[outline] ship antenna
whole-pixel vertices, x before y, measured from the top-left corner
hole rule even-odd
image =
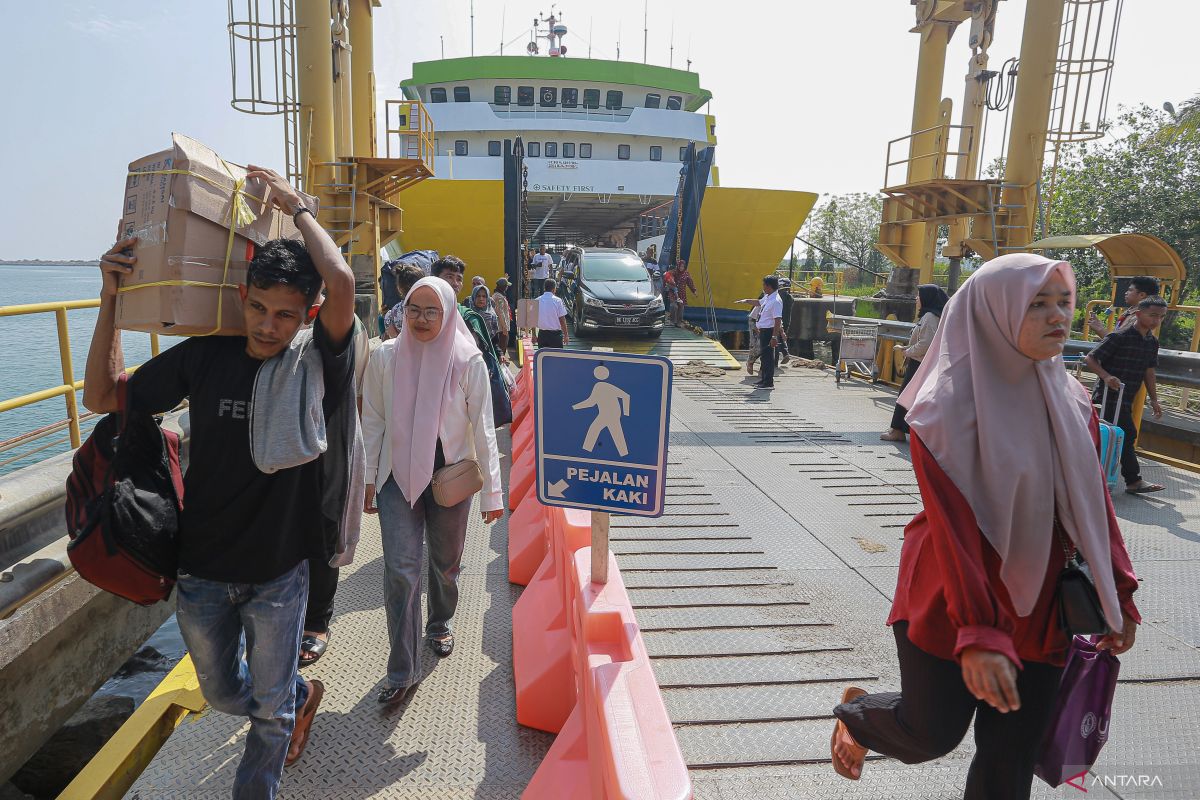
[[[672,20],[671,34],[670,38],[669,63],[670,68],[673,68],[674,35],[675,25],[674,20]]]
[[[500,53],[501,57],[503,55],[504,41],[504,35],[506,19],[506,4],[502,8],[502,25],[501,32]]]
[[[620,59],[621,31],[621,23],[619,20],[618,28],[617,47],[617,52],[616,54],[618,62]]]
[[[444,60],[445,57],[444,52],[444,35],[439,35],[441,50],[441,58]]]
[[[588,52],[588,58],[591,59],[592,55],[592,35],[594,18],[589,18],[589,32],[588,43],[589,47]]]
[[[645,0],[644,7],[644,41],[643,64],[647,63],[648,43],[648,4],[649,0]]]
[[[474,49],[474,0],[471,0],[470,5],[470,31],[471,55],[473,58],[475,54]]]

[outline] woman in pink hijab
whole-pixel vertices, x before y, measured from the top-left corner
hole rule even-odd
[[[366,458],[366,513],[379,512],[385,563],[385,602],[390,644],[387,679],[377,699],[382,706],[393,706],[406,700],[420,679],[421,614],[420,585],[423,543],[428,542],[428,614],[423,636],[436,655],[449,657],[455,644],[449,625],[458,601],[457,581],[473,497],[446,508],[437,503],[431,487],[432,476],[438,468],[470,459],[477,462],[484,480],[479,502],[484,523],[490,523],[502,517],[503,493],[493,421],[488,370],[474,339],[458,311],[454,289],[441,278],[428,277],[418,281],[404,299],[404,324],[398,338],[387,341],[373,353],[364,378],[362,423]]]
[[[1098,463],[1096,417],[1085,390],[1066,372],[1061,359],[1075,305],[1075,279],[1069,264],[1030,254],[997,257],[975,272],[950,301],[925,359],[901,399],[912,434],[911,455],[925,507],[906,528],[895,598],[889,620],[897,643],[902,691],[871,694],[850,686],[834,711],[837,721],[831,743],[833,768],[846,778],[859,779],[868,749],[912,764],[939,758],[956,748],[974,718],[976,748],[964,798],[1029,798],[1039,743],[1053,705],[1070,640],[1058,620],[1057,580],[1069,552],[1079,552],[1090,568],[1109,632],[1099,646],[1119,654],[1133,645],[1139,615],[1131,597],[1137,585]]]

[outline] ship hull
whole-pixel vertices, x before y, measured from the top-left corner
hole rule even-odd
[[[689,301],[695,311],[706,310],[710,299],[722,328],[744,321],[747,307],[735,301],[759,294],[763,276],[775,272],[818,197],[810,192],[710,186],[706,189],[699,223],[692,245],[690,265],[699,293]],[[503,182],[498,180],[434,180],[426,181],[404,192],[403,232],[399,240],[404,250],[429,249],[463,258],[467,265],[467,277],[482,275],[491,285],[504,274],[503,245]]]

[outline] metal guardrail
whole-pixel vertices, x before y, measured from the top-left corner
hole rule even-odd
[[[1158,383],[1190,389],[1200,388],[1200,353],[1166,349],[1160,349],[1156,375]],[[839,333],[843,325],[848,323],[853,325],[876,324],[879,328],[879,339],[907,343],[912,331],[916,327],[915,323],[892,320],[885,320],[836,315],[829,315],[828,328],[831,333]],[[1083,356],[1095,349],[1098,343],[1071,339],[1066,344],[1064,353],[1069,356]]]
[[[420,101],[403,100],[386,100],[385,105],[385,149],[386,157],[421,161],[432,175],[433,174],[435,150],[433,133],[434,129],[432,118],[425,107]],[[397,144],[396,153],[393,155],[393,137],[396,137]]]
[[[84,381],[74,379],[67,311],[99,307],[100,299],[94,299],[5,306],[0,306],[0,318],[52,312],[56,317],[62,384],[0,401],[0,413],[61,396],[65,397],[67,416],[66,423],[53,425],[41,430],[47,434],[68,426],[71,448],[78,448],[81,443],[80,421],[82,416],[79,412],[78,392],[83,389]],[[159,354],[159,342],[157,334],[150,334],[152,355]],[[29,441],[30,437],[28,433],[16,438],[22,442]]]
[[[930,176],[935,179],[945,177],[945,173],[956,174],[956,170],[948,170],[950,157],[957,159],[969,157],[972,147],[971,143],[974,136],[974,127],[946,123],[920,130],[892,140],[888,141],[883,187],[894,186],[890,179],[892,168],[899,165],[905,166],[906,171],[903,183],[909,180],[908,175],[915,163],[933,159],[933,163],[930,169]],[[908,156],[901,158],[892,159],[892,147],[903,142],[908,142]],[[955,130],[959,132],[960,145],[963,149],[953,151],[948,148],[951,132]]]

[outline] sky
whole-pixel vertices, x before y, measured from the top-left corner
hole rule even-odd
[[[282,119],[232,110],[227,3],[172,0],[110,0],[104,3],[57,0],[22,5],[20,30],[0,50],[0,158],[9,190],[0,194],[0,259],[85,259],[98,257],[111,243],[121,206],[126,165],[137,157],[168,147],[172,130],[200,139],[229,160],[283,167]],[[713,97],[722,185],[832,192],[876,191],[882,185],[886,143],[909,132],[918,41],[908,0],[766,0],[744,5],[706,0],[579,0],[559,7],[568,29],[568,57],[587,57],[590,36],[593,58],[615,58],[619,36],[622,60],[643,61],[643,16],[648,8],[648,62],[667,66],[673,29],[674,66],[683,68],[687,59]],[[1192,0],[1126,1],[1109,105],[1178,102],[1200,92],[1200,53],[1192,40],[1200,24],[1200,4]],[[375,20],[376,101],[402,97],[398,87],[416,61],[471,54],[470,0],[385,0]],[[551,10],[543,0],[475,0],[475,54],[522,52],[534,14]],[[995,68],[1017,53],[1026,0],[1005,0],[999,9],[990,65]],[[943,95],[953,99],[957,114],[969,52],[964,25],[951,41]]]

